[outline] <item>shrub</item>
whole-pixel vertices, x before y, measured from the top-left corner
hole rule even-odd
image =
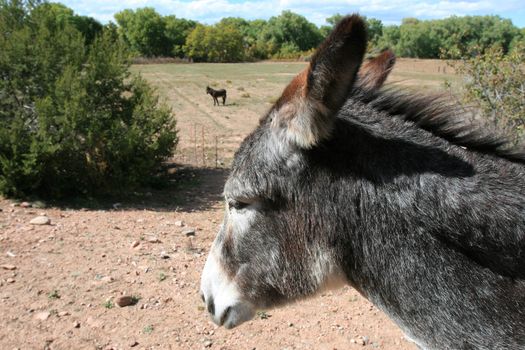
[[[128,56],[122,45],[114,40],[114,34],[103,32],[88,47],[79,31],[69,23],[57,23],[48,4],[29,5],[20,1],[0,1],[0,193],[9,196],[17,196],[34,194],[46,197],[58,197],[72,195],[104,195],[123,191],[146,183],[153,178],[162,161],[172,153],[177,141],[174,119],[169,108],[159,104],[155,93],[141,77],[130,77]]]
[[[502,49],[497,47],[487,50],[484,54],[465,59],[454,66],[457,72],[465,76],[465,82],[463,90],[463,97],[466,102],[475,106],[481,111],[481,115],[486,118],[497,128],[506,131],[516,143],[522,142],[525,131],[525,65],[525,45],[518,45],[509,53],[505,56]]]

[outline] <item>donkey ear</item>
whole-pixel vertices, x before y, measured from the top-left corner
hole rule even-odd
[[[366,89],[375,90],[381,88],[393,68],[396,61],[396,58],[394,54],[391,50],[385,50],[379,55],[364,62],[358,74],[358,85]]]
[[[353,86],[366,49],[366,27],[364,21],[356,14],[342,19],[331,33],[312,56],[309,66],[294,79],[286,88],[274,108],[275,117],[273,123],[286,127],[286,135],[288,139],[303,148],[310,148],[329,136],[333,126],[334,115],[341,107],[346,100]]]

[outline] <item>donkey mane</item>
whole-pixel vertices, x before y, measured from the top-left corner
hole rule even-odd
[[[525,164],[525,151],[512,145],[510,140],[494,130],[484,130],[484,124],[468,121],[466,115],[466,111],[449,100],[443,95],[420,95],[405,91],[395,90],[391,86],[381,91],[357,88],[354,94],[356,98],[368,103],[376,109],[413,123],[420,128],[429,132],[456,145],[482,153],[500,157],[516,163]]]

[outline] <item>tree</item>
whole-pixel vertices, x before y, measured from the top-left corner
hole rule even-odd
[[[242,34],[236,28],[230,24],[221,22],[213,26],[198,25],[188,36],[184,50],[187,56],[192,58],[194,61],[217,62],[238,62],[244,60],[244,50]]]
[[[125,41],[134,52],[147,57],[164,56],[170,56],[173,48],[166,36],[165,23],[161,15],[156,12],[153,8],[145,7],[135,11],[127,9],[115,14],[115,18],[121,29],[121,35]]]
[[[322,40],[322,35],[318,28],[304,17],[289,11],[283,11],[279,16],[270,18],[259,38],[259,39],[267,43],[267,47],[271,55],[275,54],[283,47],[287,49],[293,48],[299,51],[306,51],[318,46]]]
[[[197,26],[197,22],[190,20],[177,18],[176,16],[173,15],[169,16],[165,16],[163,19],[165,23],[165,33],[164,35],[167,41],[166,45],[171,48],[171,55],[179,57],[183,57],[184,55],[183,47],[186,43],[186,39],[193,29]]]
[[[464,100],[467,104],[476,106],[484,117],[488,119],[497,129],[504,130],[517,142],[522,142],[525,134],[525,68],[523,64],[525,60],[525,45],[520,44],[509,54],[505,55],[502,48],[497,46],[487,50],[483,54],[475,56],[470,55],[455,66],[457,72],[465,76],[465,83],[462,91]]]
[[[177,141],[175,122],[169,108],[158,104],[158,99],[143,79],[129,76],[128,54],[122,45],[114,40],[114,33],[104,30],[89,46],[82,35],[70,21],[57,20],[55,9],[47,4],[13,0],[0,0],[0,193],[10,196],[33,195],[56,197],[71,195],[98,195],[119,192],[145,183],[154,178],[161,162],[172,153]]]

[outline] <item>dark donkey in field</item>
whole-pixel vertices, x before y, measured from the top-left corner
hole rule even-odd
[[[221,97],[222,97],[223,105],[225,105],[225,103],[227,95],[227,91],[224,89],[214,90],[214,89],[207,86],[206,91],[206,93],[211,95],[213,97],[214,103],[214,107],[215,105],[219,106],[220,104],[218,98]]]
[[[201,294],[215,323],[232,328],[252,318],[257,309],[274,307],[310,296],[321,290],[346,283],[351,285],[393,319],[421,349],[525,349],[525,155],[506,150],[506,142],[454,121],[456,110],[438,98],[419,97],[392,91],[378,91],[383,70],[367,69],[363,74],[359,73],[366,46],[366,31],[362,18],[352,16],[344,18],[314,55],[308,68],[294,79],[254,132],[245,139],[235,156],[233,168],[223,191],[227,205],[224,221],[209,254],[202,276]]]

